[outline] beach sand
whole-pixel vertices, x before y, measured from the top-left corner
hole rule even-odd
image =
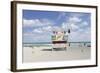
[[[41,62],[54,61],[60,61],[75,60],[81,60],[90,59],[91,57],[91,47],[83,47],[85,46],[81,47],[83,46],[79,47],[80,46],[72,47],[68,47],[67,50],[52,50],[52,47],[48,46],[44,47],[46,46],[38,47],[34,47],[36,46],[32,47],[23,47],[23,63],[37,62]]]

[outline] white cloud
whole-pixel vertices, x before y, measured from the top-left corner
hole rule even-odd
[[[81,22],[83,20],[81,18],[74,16],[69,18],[69,22],[74,23]]]
[[[71,29],[72,30],[79,29],[79,26],[74,23],[69,23],[65,22],[67,23],[62,23],[62,26],[61,26],[64,30]]]
[[[80,26],[83,27],[89,25],[87,21],[84,21],[80,23]]]
[[[47,26],[42,28],[44,32],[45,31],[51,31],[52,30],[52,26]]]
[[[74,16],[72,17],[70,17],[67,22],[63,22],[61,26],[63,29],[71,29],[72,31],[77,29],[78,30],[82,29],[84,26],[88,26],[89,25],[87,21],[82,21],[82,19]]]
[[[51,31],[52,31],[52,27],[50,26],[43,26],[45,27],[41,27],[34,29],[33,28],[33,33],[47,33]]]
[[[24,31],[23,35],[25,36],[32,35],[34,34],[28,32],[26,33]]]
[[[23,19],[23,22],[24,26],[31,27],[46,26],[47,25],[53,25],[53,22],[47,19],[40,19],[42,20],[38,19],[30,19],[32,20]]]
[[[38,29],[34,29],[33,32],[38,33],[43,33],[42,29],[40,28]]]
[[[42,19],[40,20],[42,24],[49,25],[53,25],[55,23],[53,21],[46,19]]]
[[[78,41],[90,41],[91,39],[91,31],[90,27],[88,28],[80,29],[76,31],[72,31],[69,36],[69,41],[75,41],[73,42]]]
[[[50,42],[51,40],[51,36],[49,35],[43,34],[43,35],[35,33],[23,33],[23,42],[27,43],[31,42],[29,43],[36,42]],[[40,31],[36,30],[34,31],[38,32]],[[44,38],[45,38],[45,39],[44,40]]]
[[[31,20],[24,19],[23,22],[24,26],[42,26],[44,24],[41,24],[40,20],[37,19]]]
[[[79,26],[80,28],[79,23],[82,22],[82,19],[76,15],[72,15],[74,16],[68,17],[70,18],[65,21],[67,22],[63,22],[61,26],[61,27],[65,29],[69,29],[73,30],[80,29]],[[83,23],[86,24],[86,23],[87,22]],[[83,25],[83,24],[82,23],[82,25]]]
[[[63,12],[62,15],[65,15],[67,19],[66,20],[66,21],[61,24],[61,27],[64,29],[68,29],[68,28],[72,30],[70,31],[73,31],[77,29],[78,30],[79,30],[86,26],[88,27],[89,23],[88,25],[88,22],[83,20],[82,18],[83,14],[77,13],[70,13],[69,17],[68,19],[68,15],[67,17]]]
[[[79,42],[77,41],[90,41],[91,40],[91,36],[90,33],[86,33],[82,32],[84,33],[80,32],[82,33],[78,32],[71,32],[71,33],[69,37],[69,41],[77,42],[75,41]]]
[[[79,26],[72,23],[71,26],[71,28],[72,30],[79,29]]]

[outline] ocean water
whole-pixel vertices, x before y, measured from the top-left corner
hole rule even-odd
[[[54,45],[50,42],[44,42],[40,43],[23,43],[23,47],[30,47],[37,46],[35,47],[46,46],[50,46]],[[91,42],[70,42],[65,45],[68,45],[71,47],[73,47],[84,46],[91,47]]]

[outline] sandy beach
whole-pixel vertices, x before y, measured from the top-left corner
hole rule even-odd
[[[80,46],[68,47],[67,50],[52,50],[52,47],[50,46],[41,46],[43,47],[39,46],[41,47],[37,46],[39,47],[33,46],[35,47],[23,47],[23,63],[38,62],[43,62],[47,61],[45,62],[50,61],[62,61],[66,60],[64,61],[69,60],[77,60],[90,59],[91,55],[91,47],[82,46],[78,47]]]

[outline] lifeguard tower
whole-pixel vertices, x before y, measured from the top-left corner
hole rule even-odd
[[[70,32],[70,28],[68,31],[64,31],[63,29],[55,29],[54,31],[53,29],[52,42],[53,46],[53,50],[67,50],[68,44],[68,36]]]

